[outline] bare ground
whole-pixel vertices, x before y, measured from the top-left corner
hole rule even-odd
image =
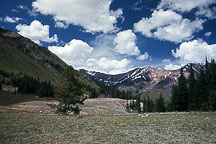
[[[85,104],[80,106],[82,110],[81,113],[81,114],[86,115],[104,115],[108,114],[115,115],[119,115],[128,114],[128,113],[125,109],[126,102],[125,100],[110,98],[99,98],[95,99],[88,99],[83,103]],[[55,114],[55,110],[48,106],[50,104],[58,104],[58,102],[53,100],[49,101],[34,101],[24,102],[7,106],[0,106],[0,113],[24,113],[51,114]]]

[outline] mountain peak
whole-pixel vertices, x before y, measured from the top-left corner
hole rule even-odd
[[[178,77],[179,77],[180,69],[176,70],[169,70],[147,66],[148,67],[140,68],[135,68],[135,69],[125,73],[114,75],[112,75],[96,72],[82,70],[82,72],[94,79],[108,86],[112,86],[116,87],[121,90],[123,90],[135,92],[135,91],[139,93],[151,90],[162,89],[167,89],[171,90],[172,85],[177,83]],[[192,64],[192,68],[194,69],[195,73],[198,73],[202,66],[202,64]],[[183,67],[183,69],[186,77],[190,76],[189,75],[190,64],[188,64]]]

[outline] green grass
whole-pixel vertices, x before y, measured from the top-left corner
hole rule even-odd
[[[168,90],[156,90],[152,91],[145,93],[142,94],[141,98],[145,97],[147,100],[148,95],[150,99],[151,98],[153,100],[154,100],[158,99],[161,93],[162,93],[162,95],[165,100],[165,101],[169,101],[169,100],[171,96],[171,92]]]
[[[178,113],[156,114],[142,117],[137,115],[133,115],[115,116],[111,115],[107,116],[85,116],[79,119],[75,116],[38,115],[32,115],[28,114],[24,115],[12,114],[0,114],[0,143],[72,143],[110,143],[114,144],[125,143],[177,143],[181,144],[184,143],[216,143],[216,113],[197,113]]]
[[[12,92],[8,92],[0,91],[0,106],[7,106],[12,104],[16,104],[17,103],[30,101],[35,100],[43,100],[45,99],[41,98],[31,95],[23,95],[19,93],[15,94]]]

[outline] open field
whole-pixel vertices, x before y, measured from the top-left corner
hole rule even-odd
[[[127,115],[120,115],[116,116],[112,115],[87,115],[80,118],[72,115],[66,116],[51,115],[31,114],[12,114],[0,113],[0,143],[50,143],[119,143],[180,143],[178,144],[187,143],[216,143],[216,112],[200,113],[173,113],[151,114],[147,117],[146,114],[140,115],[135,114]]]
[[[0,91],[0,106],[6,106],[18,103],[30,101],[43,101],[48,99],[46,98],[42,98],[31,95],[23,95],[19,93],[15,94],[11,92]]]
[[[144,114],[139,115],[135,114],[130,114],[126,112],[124,106],[126,101],[119,99],[108,99],[104,98],[98,99],[88,99],[83,106],[81,106],[83,117],[81,118],[73,115],[61,116],[54,114],[54,110],[49,107],[46,103],[57,103],[54,100],[40,99],[29,96],[15,95],[5,92],[1,93],[0,114],[0,143],[4,144],[21,143],[19,144],[44,143],[44,144],[51,143],[55,144],[58,143],[105,143],[117,144],[122,143],[149,143],[147,144],[156,143],[175,143],[179,144],[188,143],[203,143],[207,144],[216,143],[216,112],[210,112],[204,113],[200,112],[180,113],[166,113]]]

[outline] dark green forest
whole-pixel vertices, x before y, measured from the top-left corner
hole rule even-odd
[[[191,64],[190,69],[190,74],[187,80],[184,75],[182,68],[180,74],[180,75],[178,79],[178,84],[173,86],[172,91],[172,96],[170,100],[169,106],[170,106],[169,110],[172,111],[215,111],[216,109],[216,65],[215,60],[211,60],[210,64],[206,59],[206,61],[205,65],[201,68],[199,74],[196,76]]]

